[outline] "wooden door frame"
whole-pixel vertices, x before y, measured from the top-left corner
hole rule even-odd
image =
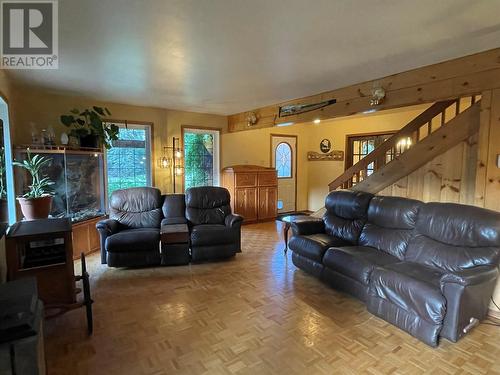
[[[222,135],[223,127],[196,126],[198,125],[181,125],[181,137],[179,143],[183,153],[184,172],[182,177],[181,184],[181,190],[184,194],[185,190],[185,176],[184,139],[184,135],[187,130],[199,130],[214,131],[218,132],[218,141],[219,145],[218,149],[219,163],[219,171],[218,169],[219,177],[219,186],[222,185]]]
[[[270,159],[269,163],[271,168],[273,167],[272,163],[273,157],[273,137],[282,137],[295,138],[295,161],[292,166],[292,176],[295,169],[295,190],[294,209],[295,210],[291,212],[296,212],[297,210],[298,183],[298,146],[299,148],[298,139],[298,135],[291,134],[270,133]],[[293,154],[292,157],[293,159]],[[279,177],[278,180],[279,182]]]
[[[350,138],[363,137],[375,136],[388,135],[392,135],[396,133],[398,131],[394,130],[393,130],[388,131],[368,132],[362,133],[346,134],[345,141],[345,150],[344,171],[345,171],[351,166],[353,165],[351,153]]]

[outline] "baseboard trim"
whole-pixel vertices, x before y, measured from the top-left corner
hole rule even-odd
[[[498,320],[500,320],[500,311],[496,310],[490,309],[488,311],[488,316]]]

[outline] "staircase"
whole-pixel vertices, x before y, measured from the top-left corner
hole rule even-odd
[[[376,193],[389,186],[411,173],[450,148],[465,140],[478,131],[479,125],[480,96],[472,96],[453,100],[444,101],[435,103],[383,143],[343,173],[329,184],[330,191],[338,189],[348,189]]]

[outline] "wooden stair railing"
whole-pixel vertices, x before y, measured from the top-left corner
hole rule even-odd
[[[329,190],[344,189],[348,189],[367,178],[372,173],[389,163],[403,153],[413,145],[424,139],[438,129],[462,112],[473,105],[481,97],[477,96],[473,96],[466,98],[462,98],[438,102],[434,104],[411,121],[405,126],[358,162],[349,168],[341,175],[334,180],[329,185]],[[372,168],[368,168],[371,164]]]

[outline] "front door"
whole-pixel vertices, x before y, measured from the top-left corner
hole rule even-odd
[[[271,135],[271,165],[277,170],[278,182],[278,200],[277,205],[278,213],[292,212],[296,210],[296,191],[297,161],[296,163],[297,136],[277,135]]]

